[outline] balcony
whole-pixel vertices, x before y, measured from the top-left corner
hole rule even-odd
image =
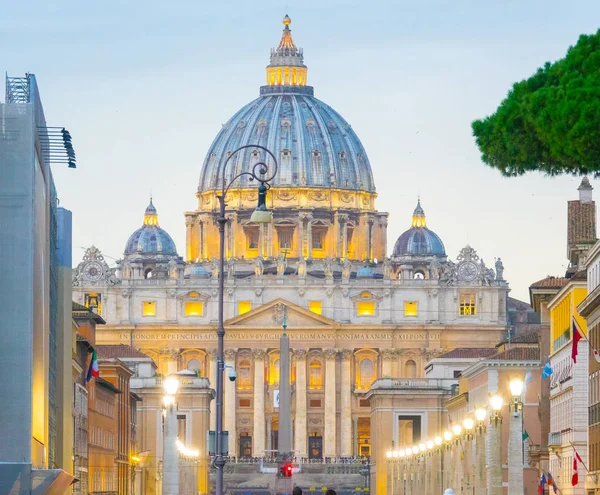
[[[573,441],[572,434],[572,429],[569,428],[562,431],[554,432],[550,432],[548,435],[548,447],[559,447],[564,445],[568,445]]]
[[[383,379],[378,379],[371,385],[371,390],[384,390],[388,389],[397,390],[429,390],[434,389],[451,390],[452,386],[457,383],[457,379],[419,378],[412,378],[408,379],[400,378],[381,378]]]

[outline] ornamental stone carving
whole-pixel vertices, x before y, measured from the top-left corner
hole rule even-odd
[[[283,303],[279,303],[275,305],[274,305],[272,309],[272,317],[276,324],[282,325],[284,321],[286,309],[286,307]]]
[[[259,288],[255,289],[255,294],[258,298],[259,297],[262,295],[264,289],[262,288]]]
[[[326,360],[335,360],[338,352],[337,349],[324,349],[323,352],[323,354]]]
[[[226,360],[234,360],[236,357],[237,353],[237,349],[225,349],[224,351],[224,355]]]
[[[293,354],[297,361],[304,360],[306,359],[307,355],[307,350],[301,349],[296,349],[298,350],[293,350]]]
[[[252,357],[253,355],[254,360],[264,360],[266,353],[266,351],[262,349],[254,349],[252,352]]]
[[[180,354],[180,350],[178,349],[161,349],[159,352],[160,356],[162,356],[170,360],[171,361],[177,360],[179,358]]]
[[[218,352],[217,353],[217,349],[207,349],[206,351],[212,360],[216,361]]]
[[[385,361],[392,361],[396,359],[397,359],[398,355],[395,349],[383,349],[381,352],[382,359]]]
[[[350,361],[352,357],[353,354],[351,350],[349,349],[343,349],[339,351],[339,352],[342,361]]]
[[[264,268],[262,257],[258,256],[257,256],[255,260],[255,267],[254,265],[255,276],[259,278],[263,276]]]

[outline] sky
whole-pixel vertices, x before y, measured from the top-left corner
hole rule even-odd
[[[284,14],[290,14],[294,41],[304,49],[309,84],[315,87],[315,96],[333,107],[350,123],[362,141],[371,162],[378,192],[377,209],[390,213],[388,232],[390,253],[396,238],[408,227],[419,194],[429,225],[442,239],[452,259],[469,243],[490,266],[501,256],[513,296],[528,301],[528,285],[550,274],[563,275],[567,266],[566,252],[567,200],[577,199],[580,177],[549,178],[536,173],[508,180],[482,162],[471,131],[471,121],[493,113],[514,82],[529,77],[540,65],[563,57],[580,34],[597,32],[600,7],[598,0],[394,1],[317,0],[289,1],[155,1],[51,2],[36,0],[3,5],[0,21],[0,67],[13,77],[33,72],[38,80],[48,125],[66,126],[72,134],[79,167],[53,166],[61,205],[73,212],[73,264],[80,263],[85,248],[96,244],[111,265],[121,256],[128,236],[142,224],[144,210],[152,194],[161,226],[171,234],[181,255],[185,253],[184,211],[196,209],[196,189],[204,156],[220,128],[239,108],[258,96],[271,48],[279,42]]]

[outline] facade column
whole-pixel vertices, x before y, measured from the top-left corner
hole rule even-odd
[[[192,251],[192,255],[194,259],[192,260],[195,264],[197,258],[201,262],[203,259],[203,226],[202,222],[197,218],[194,227],[196,234],[196,239]]]
[[[353,418],[353,455],[355,456],[359,456],[358,435],[358,418]]]
[[[381,239],[380,246],[383,251],[380,255],[382,260],[386,258],[387,254],[387,232],[388,220],[387,215],[381,218],[379,223],[381,231]]]
[[[228,431],[229,439],[228,445],[229,447],[229,455],[236,457],[238,456],[237,434],[236,427],[236,413],[237,409],[236,404],[236,382],[224,378],[224,422],[224,430]],[[235,363],[237,351],[236,349],[227,349],[224,351],[225,359],[225,364],[235,368]]]
[[[272,418],[268,417],[270,418],[266,418],[267,424],[266,423],[267,435],[267,450],[271,450],[273,449],[272,442],[272,435],[271,426]],[[271,456],[274,454],[270,451],[267,455]]]
[[[353,450],[352,440],[353,436],[352,427],[351,388],[351,367],[352,351],[348,349],[340,350],[341,360],[341,385],[340,389],[341,407],[340,426],[341,444],[340,455],[346,457],[352,456]]]
[[[297,253],[298,258],[303,258],[305,250],[304,248],[305,244],[305,230],[304,228],[305,220],[304,216],[301,212],[298,217],[298,240],[297,245],[298,255]]]
[[[310,216],[307,216],[307,259],[310,260],[312,259],[312,245],[313,247],[312,238],[312,215],[308,215]]]
[[[490,448],[486,449],[489,457],[487,464],[489,466],[488,473],[488,495],[503,495],[502,476],[502,459],[501,454],[502,448],[501,444],[502,432],[502,423],[491,418],[489,427],[487,440]]]
[[[340,223],[341,235],[341,247],[340,258],[345,259],[347,258],[348,249],[347,236],[347,215],[340,215],[339,219]]]
[[[369,216],[367,220],[368,230],[368,247],[367,260],[372,262],[373,258],[373,227],[374,221],[373,217]]]
[[[201,237],[201,252],[200,256],[201,260],[208,260],[208,238],[207,234],[208,222],[205,215],[200,222],[202,234]]]
[[[324,457],[337,457],[336,444],[337,440],[336,435],[336,364],[337,349],[325,349],[323,353],[326,361],[325,380],[325,397],[324,430]]]
[[[209,384],[211,388],[215,388],[216,384],[217,360],[217,349],[212,349],[207,351],[208,359],[209,360],[207,376],[209,380]],[[210,411],[210,430],[216,431],[216,398],[215,402],[211,404]]]
[[[253,352],[254,368],[254,381],[253,385],[254,401],[253,430],[252,444],[253,450],[253,456],[258,457],[263,457],[265,453],[265,403],[264,399],[265,393],[265,380],[264,365],[265,351],[262,349],[255,349]]]
[[[511,411],[510,418],[508,456],[508,495],[523,495],[524,491],[523,480],[523,451],[522,428],[522,409],[515,411]]]
[[[298,457],[303,458],[308,457],[307,440],[307,377],[306,362],[307,350],[295,350],[294,354],[296,361],[296,388],[295,392],[296,400],[294,434],[295,432],[294,448],[298,453]]]
[[[192,249],[193,241],[193,224],[194,218],[190,215],[185,215],[186,237],[186,262],[193,262],[193,247]]]
[[[333,234],[334,232],[334,237],[333,250],[334,248],[333,257],[336,258],[341,258],[341,235],[340,216],[340,212],[334,212],[334,227]]]
[[[456,440],[455,438],[454,442],[453,455],[455,456],[454,463],[454,469],[455,467],[454,475],[455,485],[453,488],[456,495],[460,495],[464,493],[463,491],[464,481],[463,477],[464,473],[463,464],[463,459],[461,459],[461,450],[463,447],[462,440]]]

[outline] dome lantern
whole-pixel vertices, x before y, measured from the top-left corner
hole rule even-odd
[[[425,258],[434,257],[446,257],[445,249],[442,241],[436,233],[427,228],[426,223],[426,216],[419,199],[416,207],[413,213],[411,224],[411,228],[403,233],[396,241],[393,252],[393,258],[398,259]]]
[[[175,243],[169,234],[163,229],[159,227],[158,220],[158,213],[151,199],[144,213],[143,225],[130,236],[126,244],[124,253],[126,257],[153,256],[178,257],[177,253]]]

